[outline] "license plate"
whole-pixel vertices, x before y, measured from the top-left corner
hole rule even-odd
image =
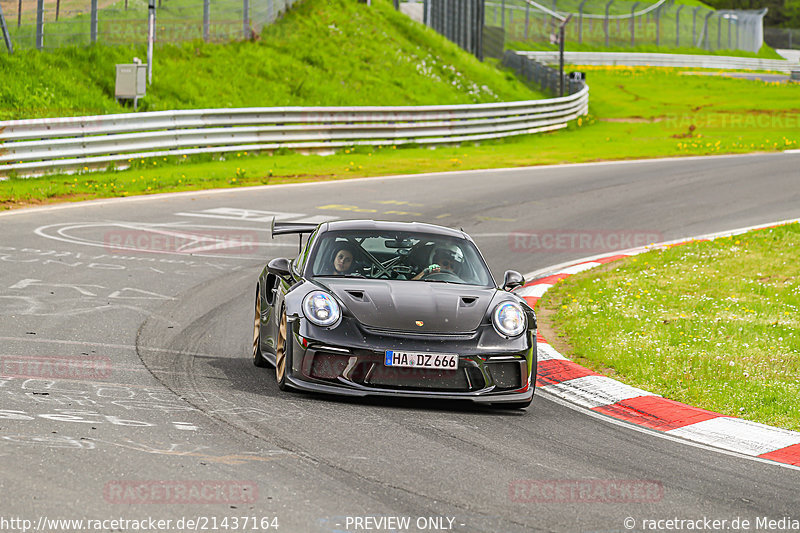
[[[440,354],[418,353],[387,350],[385,353],[385,366],[416,368],[455,370],[458,366],[458,354]]]

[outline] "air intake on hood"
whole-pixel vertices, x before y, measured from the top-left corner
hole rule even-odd
[[[345,293],[346,293],[354,299],[360,301],[366,301],[364,291],[358,290],[347,290],[346,288]]]
[[[460,299],[460,305],[464,307],[469,307],[475,304],[478,299],[477,297],[472,297],[462,296]]]

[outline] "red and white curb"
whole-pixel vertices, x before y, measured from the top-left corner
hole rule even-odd
[[[537,387],[571,404],[633,424],[707,446],[800,467],[800,433],[732,417],[680,403],[617,381],[587,369],[562,356],[540,335],[538,339],[538,366]],[[514,291],[533,306],[549,288],[559,281],[576,273],[650,250],[740,234],[751,230],[767,228],[800,221],[795,219],[667,242],[587,258],[527,274],[525,278],[535,280]]]

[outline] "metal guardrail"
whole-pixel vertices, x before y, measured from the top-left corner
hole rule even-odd
[[[766,70],[786,72],[800,69],[800,64],[794,63],[784,60],[738,57],[678,54],[640,53],[585,52],[565,52],[565,62],[577,65],[601,65],[646,66],[723,69],[744,70]],[[521,51],[517,53],[542,63],[558,63],[558,52],[550,51]]]
[[[243,151],[271,151],[283,148],[312,152],[329,152],[339,148],[356,145],[446,144],[497,138],[560,129],[570,121],[588,112],[588,86],[578,92],[564,98],[501,103],[399,107],[298,107],[188,110],[78,117],[37,119],[0,122],[0,175],[32,176],[50,172],[101,168],[118,163],[124,168],[131,159],[181,155]]]

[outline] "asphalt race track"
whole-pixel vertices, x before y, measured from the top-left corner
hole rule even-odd
[[[537,396],[527,412],[507,412],[461,404],[387,400],[355,400],[279,392],[271,369],[255,369],[250,358],[255,277],[268,258],[295,254],[297,237],[271,240],[268,226],[274,212],[285,219],[370,218],[425,221],[463,229],[474,237],[498,279],[507,267],[526,272],[597,253],[571,244],[534,251],[528,242],[508,238],[511,231],[550,235],[563,244],[581,232],[624,241],[648,234],[667,240],[800,216],[800,154],[778,154],[459,173],[243,189],[100,202],[0,215],[0,433],[0,522],[18,518],[47,531],[80,530],[77,524],[59,528],[53,519],[163,519],[164,531],[232,530],[234,516],[241,531],[277,530],[284,532],[378,531],[404,530],[394,518],[408,518],[410,531],[505,532],[552,531],[580,532],[715,530],[653,520],[727,520],[725,531],[755,531],[757,520],[799,519],[800,469],[771,464],[662,438]],[[134,527],[106,522],[101,531],[128,531]],[[751,521],[748,529],[731,527],[736,519]]]

